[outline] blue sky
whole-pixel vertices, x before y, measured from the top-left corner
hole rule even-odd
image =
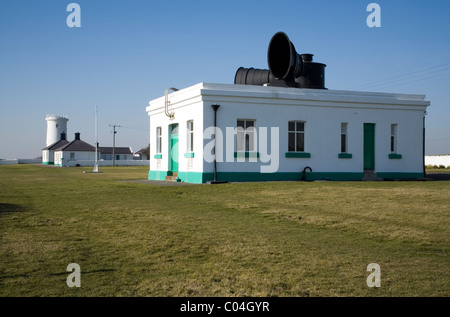
[[[413,0],[365,1],[361,0],[267,1],[229,0],[225,1],[81,0],[75,1],[53,0],[1,0],[0,5],[0,158],[30,158],[39,156],[45,144],[46,114],[60,114],[69,116],[68,129],[69,139],[73,140],[73,133],[80,132],[83,140],[94,144],[94,106],[98,106],[99,120],[99,141],[101,146],[112,146],[112,130],[108,125],[114,123],[122,125],[116,136],[116,146],[131,146],[135,151],[148,144],[148,117],[145,110],[149,100],[162,96],[168,87],[184,88],[200,82],[233,83],[235,72],[240,66],[267,68],[267,46],[273,34],[279,30],[287,33],[299,53],[314,53],[316,61],[326,63],[326,88],[334,89],[425,94],[430,103],[427,119],[427,154],[450,153],[450,1],[423,1]],[[73,1],[81,6],[81,28],[68,28],[66,7]],[[366,7],[373,1],[381,6],[381,28],[368,28]]]

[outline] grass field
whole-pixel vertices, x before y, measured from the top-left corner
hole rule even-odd
[[[120,181],[147,178],[147,167],[101,168],[103,174],[82,174],[83,168],[54,168],[26,165],[0,166],[0,296],[450,296],[449,248],[450,242],[450,182],[286,182],[175,186],[160,186]],[[81,288],[69,288],[66,283],[68,263],[78,263],[81,268]],[[381,268],[381,288],[369,288],[366,283],[368,263],[378,263]]]

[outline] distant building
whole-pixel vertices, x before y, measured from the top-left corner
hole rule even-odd
[[[54,150],[60,148],[69,143],[66,139],[66,134],[61,132],[60,136],[60,140],[48,146],[42,150],[42,164],[49,165],[53,165],[54,163]]]
[[[98,149],[99,155],[99,159],[102,160],[113,160],[113,152],[114,152],[115,159],[116,161],[123,160],[133,160],[133,154],[130,148],[128,147],[115,147],[113,151],[113,147],[99,147]]]
[[[134,153],[134,159],[139,160],[149,160],[150,158],[150,144],[149,146],[145,147]]]
[[[85,142],[80,139],[80,133],[75,133],[75,140],[60,147],[54,150],[54,165],[64,167],[68,162],[79,161],[87,161],[85,160],[94,161],[95,159],[95,147]]]

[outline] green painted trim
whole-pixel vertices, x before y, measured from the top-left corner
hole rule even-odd
[[[303,174],[300,170],[299,172],[290,172],[268,173],[246,172],[217,172],[217,181],[240,182],[274,181],[301,181]],[[344,181],[360,181],[364,177],[364,173],[355,173],[327,172],[319,173],[321,172],[306,172],[306,180],[321,180]],[[214,173],[203,173],[203,182],[212,181],[214,178]]]
[[[234,152],[234,157],[236,158],[240,157],[238,158],[258,158],[260,157],[260,153],[258,152]]]
[[[154,158],[157,159],[162,159],[162,154],[158,154],[154,155]]]
[[[203,183],[203,174],[205,173],[199,172],[178,172],[178,178],[181,179],[182,182],[191,183]]]
[[[221,181],[236,182],[248,182],[271,181],[301,181],[303,173],[300,171],[298,172],[259,173],[257,172],[217,172],[217,180]],[[364,176],[364,173],[352,172],[306,172],[306,181],[320,180],[341,181],[361,181]],[[182,182],[193,183],[205,183],[214,180],[214,173],[192,172],[178,172],[178,178],[180,178]],[[381,172],[376,175],[381,178],[394,179],[423,178],[423,173],[401,173]],[[171,176],[171,171],[149,171],[148,178],[150,180],[165,180],[165,176]]]
[[[339,153],[338,156],[338,158],[347,159],[348,159],[352,158],[352,154],[350,153]]]
[[[377,175],[379,177],[389,179],[398,179],[417,178],[423,178],[424,176],[423,172],[414,173],[400,172],[378,172]]]
[[[47,165],[54,165],[54,162],[42,162],[42,164]]]
[[[398,154],[392,153],[388,155],[389,159],[402,159],[402,155],[400,154]]]
[[[307,152],[286,152],[285,155],[286,158],[310,158],[311,156],[311,154]]]
[[[165,176],[168,176],[169,172],[165,171],[152,171],[150,170],[148,174],[148,180],[165,180]]]
[[[188,153],[184,153],[184,157],[187,158],[194,158],[194,152],[190,152]]]

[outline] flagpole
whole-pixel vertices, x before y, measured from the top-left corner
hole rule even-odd
[[[93,172],[96,173],[98,172],[98,128],[97,119],[98,121],[97,114],[97,106],[95,106],[95,160]]]

